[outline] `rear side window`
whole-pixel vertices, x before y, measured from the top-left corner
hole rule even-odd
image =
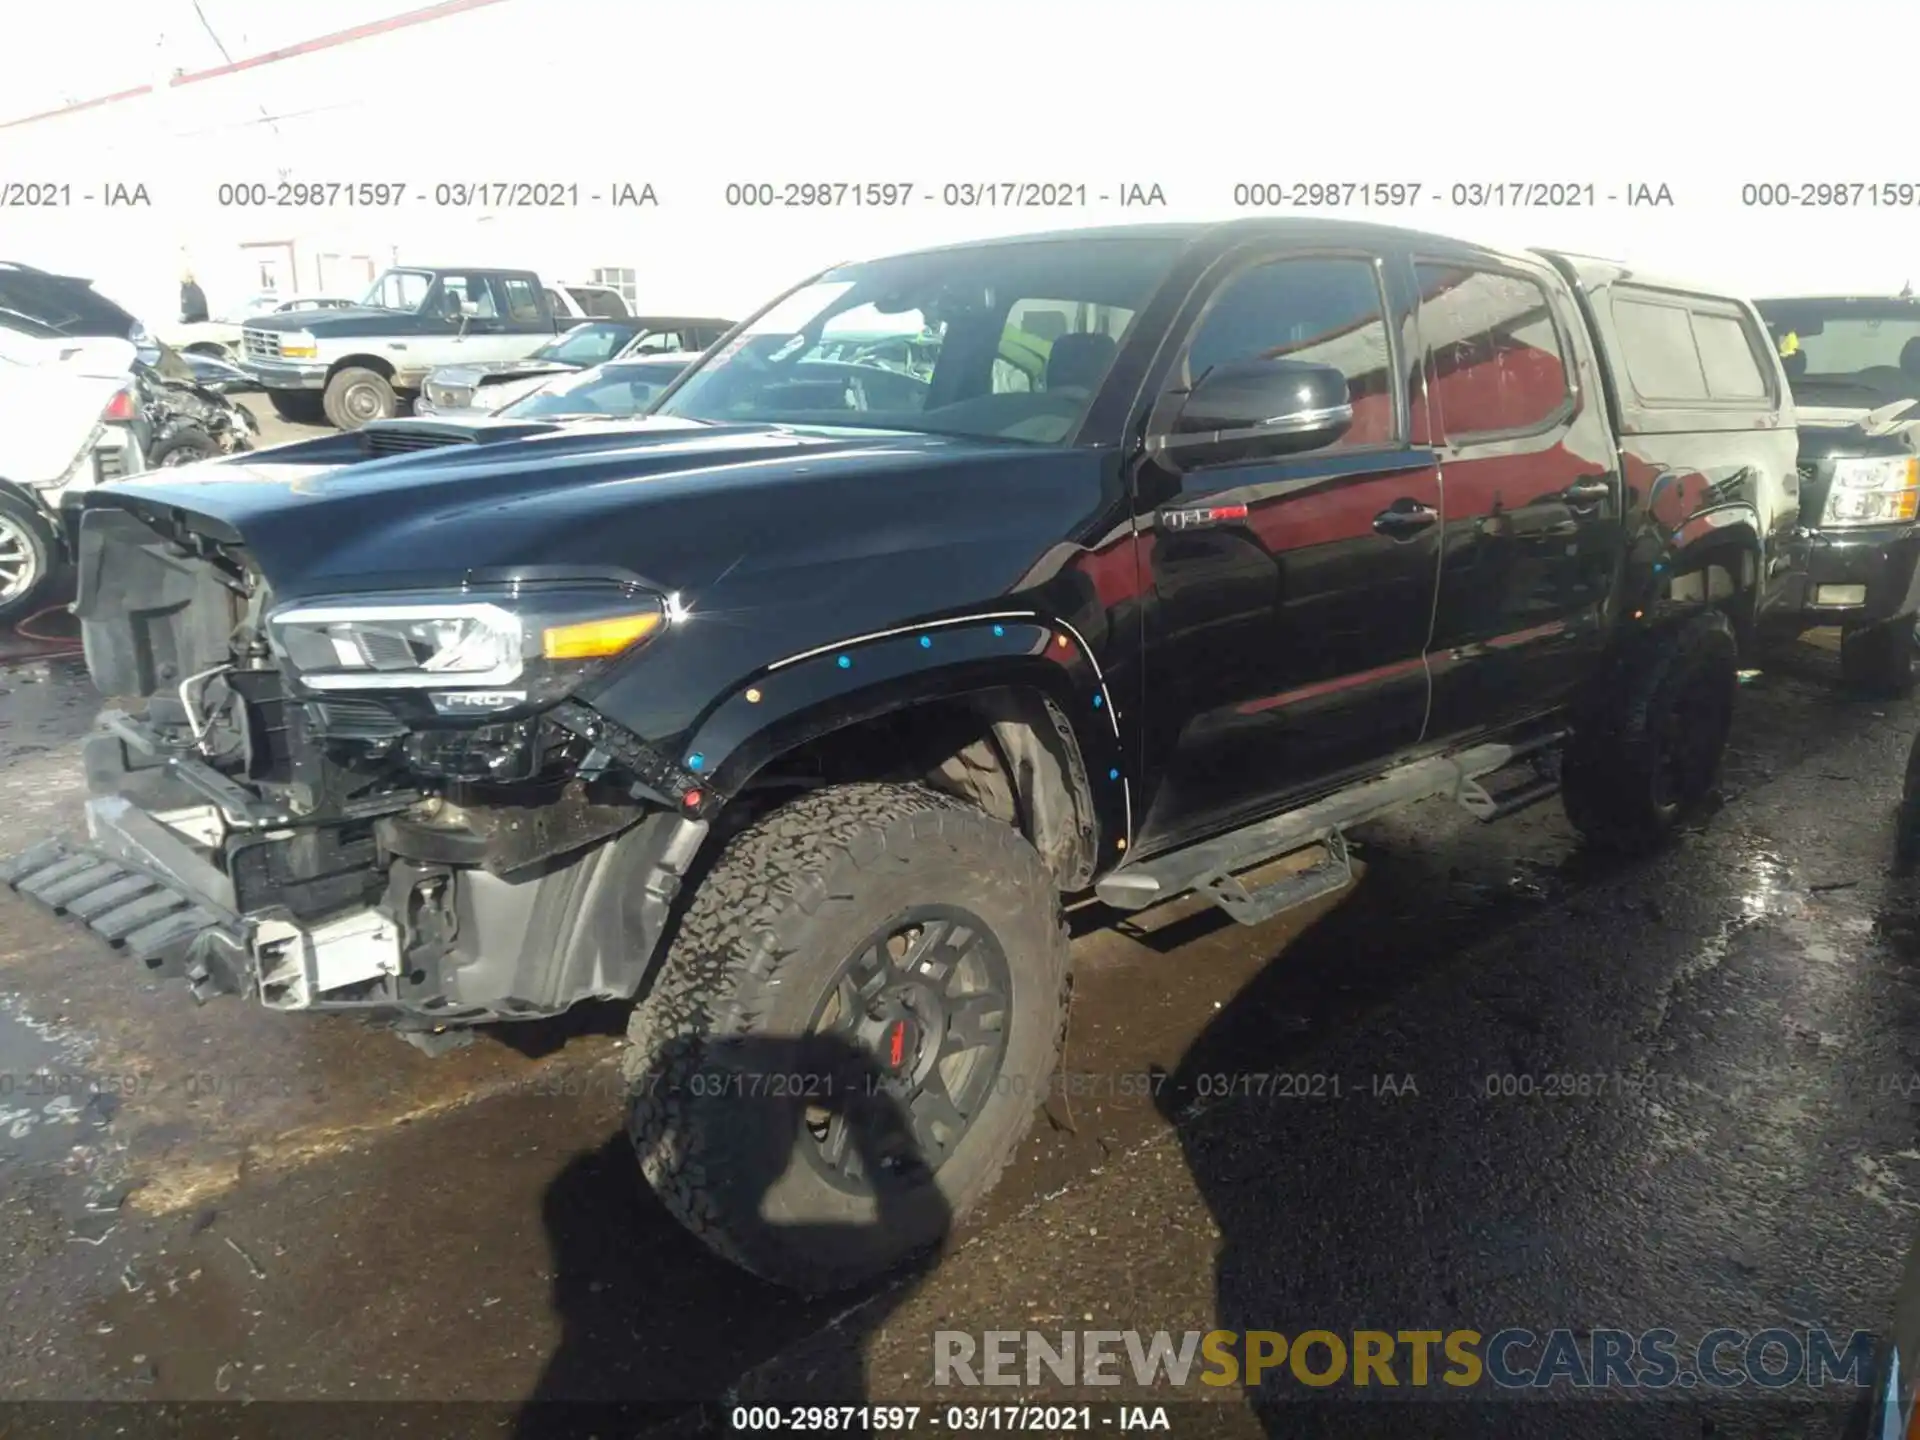
[[[1450,442],[1457,444],[1488,436],[1534,433],[1554,426],[1571,407],[1570,371],[1546,291],[1532,279],[1513,273],[1460,265],[1421,264],[1416,267],[1421,296],[1420,329],[1427,353],[1429,401],[1435,423]]]
[[[1260,358],[1288,358],[1329,364],[1346,374],[1354,415],[1352,426],[1329,450],[1389,444],[1399,438],[1383,297],[1373,262],[1359,257],[1301,258],[1260,263],[1229,279],[1200,322],[1186,357],[1187,382],[1192,385],[1217,365]]]
[[[1747,319],[1708,300],[1689,304],[1685,297],[1648,294],[1620,289],[1611,301],[1617,339],[1632,387],[1642,401],[1654,406],[1707,402],[1768,403],[1772,389],[1760,363],[1756,336]]]
[[[1692,314],[1694,337],[1700,354],[1710,396],[1715,399],[1765,401],[1769,396],[1769,388],[1760,368],[1748,326],[1735,316],[1696,312]]]

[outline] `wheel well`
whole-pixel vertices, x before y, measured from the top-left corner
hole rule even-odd
[[[229,347],[215,342],[199,341],[185,346],[182,354],[196,354],[213,358],[225,358],[231,353]]]
[[[341,359],[330,366],[327,375],[329,382],[343,370],[349,368],[363,368],[373,371],[391,382],[396,372],[392,365],[381,357],[366,355],[355,355]]]
[[[794,791],[858,781],[920,782],[964,800],[1022,831],[1066,891],[1079,890],[1091,882],[1096,852],[1095,811],[1082,757],[1062,712],[1038,689],[1012,687],[911,705],[835,730],[773,757],[747,782],[734,806],[743,812],[742,824]]]
[[[1677,609],[1691,610],[1706,606],[1726,613],[1743,654],[1751,648],[1759,593],[1760,557],[1752,545],[1736,537],[1703,545],[1680,555],[1668,576],[1660,598]]]

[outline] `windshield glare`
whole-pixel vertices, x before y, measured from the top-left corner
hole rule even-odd
[[[554,418],[565,415],[629,419],[646,410],[657,396],[691,363],[691,357],[684,361],[652,360],[628,363],[611,363],[559,378],[502,408],[498,414],[509,418]]]
[[[1905,399],[1920,399],[1920,306],[1891,301],[1875,304],[1805,301],[1762,301],[1757,303],[1778,350],[1797,404],[1869,409]]]
[[[626,341],[632,333],[630,328],[600,323],[587,323],[575,327],[533,352],[532,358],[582,366],[596,365],[610,358]]]
[[[366,307],[415,312],[423,305],[434,278],[429,272],[395,269],[384,272],[374,283],[361,302]]]
[[[958,248],[840,268],[779,302],[721,349],[710,353],[656,414],[712,422],[778,423],[913,431],[1062,444],[1075,436],[1135,316],[1167,275],[1183,246],[1178,239],[1136,237],[1002,243]]]

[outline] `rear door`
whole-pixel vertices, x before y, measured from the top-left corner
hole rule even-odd
[[[1423,655],[1433,604],[1439,555],[1440,485],[1419,395],[1409,393],[1403,336],[1415,306],[1410,272],[1403,257],[1372,250],[1338,248],[1304,252],[1248,252],[1228,261],[1189,328],[1170,383],[1179,392],[1217,363],[1280,355],[1335,365],[1347,374],[1356,419],[1344,436],[1317,451],[1170,474],[1145,460],[1136,481],[1142,507],[1141,563],[1150,587],[1145,744],[1152,798],[1138,849],[1157,849],[1269,813],[1285,801],[1379,765],[1419,741],[1428,700]]]
[[[1555,272],[1530,259],[1416,257],[1420,355],[1439,452],[1444,531],[1439,589],[1429,652],[1434,698],[1426,738],[1453,742],[1563,705],[1604,646],[1612,588],[1623,536],[1621,479],[1594,354],[1570,294]]]

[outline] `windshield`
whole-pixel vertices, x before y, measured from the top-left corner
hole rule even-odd
[[[583,366],[596,365],[608,359],[634,335],[634,327],[590,322],[576,326],[533,352],[532,359]]]
[[[1164,279],[1184,246],[1181,240],[1133,237],[998,243],[919,254],[836,269],[777,303],[719,350],[711,352],[656,413],[711,422],[780,423],[913,431],[1061,444],[1075,435],[1135,315]]]
[[[659,394],[692,363],[694,356],[680,358],[616,361],[557,379],[499,410],[498,415],[515,419],[583,416],[628,419],[645,411]]]
[[[434,278],[431,272],[413,270],[393,269],[385,272],[377,278],[361,302],[366,307],[412,312],[419,310],[424,303]]]
[[[1757,303],[1779,352],[1796,402],[1803,405],[1870,409],[1904,399],[1920,399],[1920,304],[1900,300],[1765,300]]]

